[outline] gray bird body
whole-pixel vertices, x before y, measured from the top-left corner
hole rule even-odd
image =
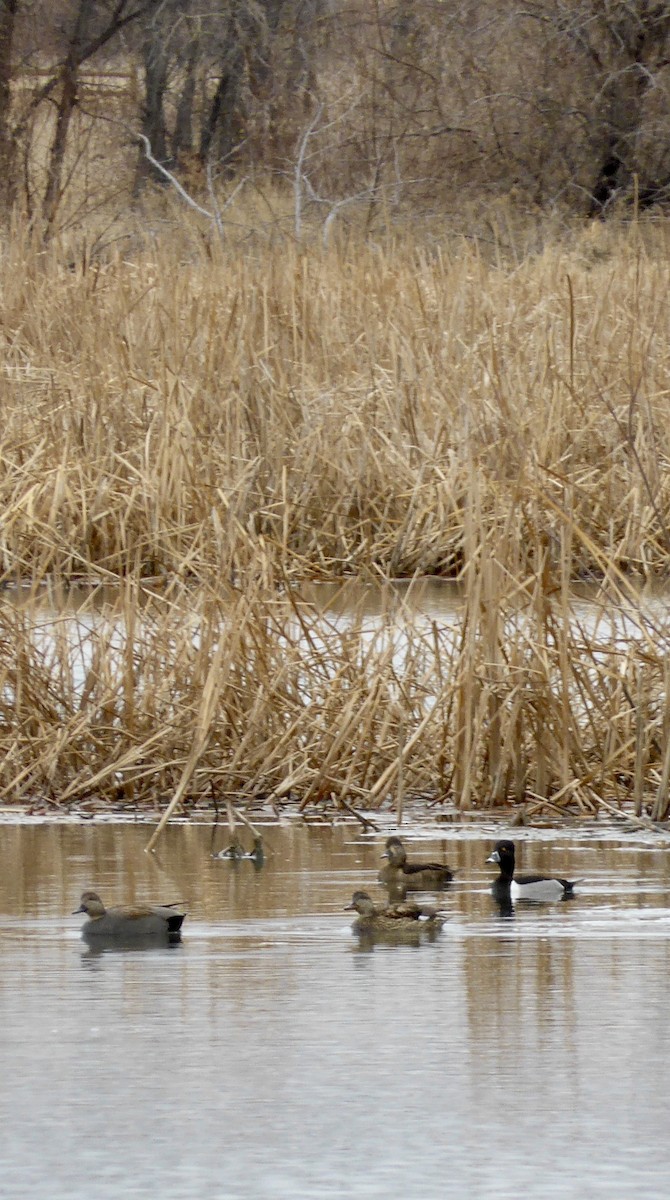
[[[125,942],[159,941],[172,942],[180,940],[180,929],[186,914],[175,905],[159,905],[155,906],[129,905],[106,908],[96,892],[86,891],[82,894],[80,906],[75,912],[87,914],[88,919],[82,928],[82,936],[88,941],[103,940]]]

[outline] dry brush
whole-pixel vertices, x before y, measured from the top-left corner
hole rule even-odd
[[[268,243],[228,250],[191,230],[129,253],[63,261],[62,246],[39,251],[19,233],[4,247],[0,547],[4,579],[30,583],[34,600],[2,606],[2,794],[6,802],[161,804],[179,787],[186,806],[232,796],[254,803],[401,808],[414,797],[460,809],[527,803],[551,810],[667,812],[667,630],[663,610],[639,603],[629,580],[663,575],[668,561],[668,272],[664,230],[642,225],[617,232],[600,226],[516,258],[511,248],[405,237],[383,247],[333,243],[328,251]],[[354,618],[345,628],[320,617],[299,599],[301,581],[355,574],[374,582],[430,574],[458,579],[464,603],[453,620],[426,622],[409,613],[372,631]],[[39,631],[39,584],[82,577],[120,587],[113,611]],[[587,577],[628,616],[598,625],[575,616],[572,588]]]

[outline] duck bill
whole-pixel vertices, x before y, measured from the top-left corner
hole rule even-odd
[[[355,911],[355,904],[351,903],[345,906],[344,905],[343,911]]]
[[[500,856],[498,852],[494,850],[490,856],[486,859],[486,863],[493,863],[500,864]]]
[[[83,905],[80,905],[80,907],[73,911],[71,915],[76,915],[87,912]]]

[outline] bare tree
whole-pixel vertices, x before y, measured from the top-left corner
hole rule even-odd
[[[174,24],[178,14],[176,0],[164,0],[143,26],[141,41],[141,54],[144,78],[144,100],[141,118],[141,130],[151,146],[153,158],[165,167],[172,166],[172,159],[168,149],[169,134],[165,109],[166,96],[170,83],[170,76],[178,46],[174,36]],[[134,189],[135,195],[139,192],[148,174],[152,172],[150,160],[142,153],[139,157]],[[153,169],[152,179],[162,182],[160,175]]]
[[[51,232],[61,193],[61,182],[69,128],[73,112],[77,103],[79,73],[83,64],[119,36],[122,31],[160,6],[162,0],[113,0],[105,5],[96,0],[79,0],[69,35],[67,51],[58,71],[60,89],[55,130],[50,152],[42,214],[46,236]]]
[[[643,201],[648,202],[670,182],[670,159],[665,155],[655,160],[644,153],[645,120],[648,116],[647,103],[655,89],[664,90],[663,76],[669,66],[670,4],[649,2],[627,3],[607,1],[586,5],[580,23],[572,29],[590,57],[600,86],[595,99],[596,145],[595,181],[592,189],[590,211],[592,215],[603,215],[614,196],[630,188],[633,176],[641,181]],[[654,179],[654,173],[659,167],[664,179]]]
[[[523,205],[563,207],[600,216],[635,195],[641,207],[670,195],[670,0],[397,0],[380,5],[371,0],[51,0],[38,30],[34,0],[0,0],[0,203],[6,213],[18,194],[19,166],[24,168],[26,204],[49,237],[58,225],[73,170],[75,131],[95,129],[96,153],[101,154],[115,127],[101,107],[85,108],[85,76],[116,54],[129,81],[120,127],[124,130],[130,198],[134,170],[136,196],[147,181],[176,178],[187,161],[198,166],[187,186],[208,187],[207,212],[217,208],[212,190],[218,176],[272,175],[299,190],[299,223],[310,207],[344,219],[367,204],[366,227],[397,206],[462,213],[464,196],[478,200],[509,193]],[[31,140],[36,114],[49,134],[48,154],[33,152]],[[309,135],[297,177],[296,153],[308,128]]]
[[[17,193],[17,152],[30,130],[36,112],[47,102],[55,101],[56,111],[53,134],[47,158],[46,179],[40,212],[46,237],[51,233],[62,194],[63,171],[72,117],[78,103],[81,67],[104,50],[112,48],[124,32],[159,6],[162,0],[78,0],[53,6],[46,28],[34,28],[35,14],[31,5],[23,0],[0,0],[0,159],[4,165],[3,194],[5,209],[13,203]],[[35,86],[16,102],[12,102],[12,83],[19,69],[30,76],[30,54],[24,50],[33,27],[33,58],[39,50],[42,56],[55,47],[52,68],[35,76]],[[18,66],[14,61],[14,52],[19,32],[24,44],[23,59]]]

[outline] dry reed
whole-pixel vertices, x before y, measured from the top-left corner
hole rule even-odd
[[[540,576],[490,605],[491,585],[498,577],[486,566],[483,579],[472,575],[457,606],[430,620],[388,585],[386,616],[373,621],[354,607],[345,619],[322,611],[290,589],[282,593],[259,582],[221,596],[202,589],[139,595],[129,580],[118,605],[99,611],[92,601],[76,614],[47,615],[37,598],[2,606],[2,689],[0,707],[0,793],[4,803],[45,803],[57,810],[159,808],[171,797],[186,810],[228,802],[281,812],[285,807],[351,811],[389,807],[400,816],[418,797],[438,812],[525,805],[526,812],[668,816],[667,659],[670,626],[664,606],[617,601],[613,590],[587,605],[547,598]]]
[[[0,547],[3,577],[39,583],[54,577],[120,581],[120,601],[107,616],[91,609],[91,631],[62,617],[44,636],[36,632],[38,602],[2,606],[0,782],[5,803],[152,805],[175,794],[186,807],[215,795],[275,806],[403,807],[414,796],[464,809],[524,803],[550,812],[668,814],[667,630],[662,612],[638,604],[627,579],[665,572],[669,553],[668,276],[662,229],[586,233],[517,262],[484,256],[466,243],[425,249],[407,237],[393,245],[306,251],[292,243],[228,251],[190,234],[123,257],[63,262],[61,245],[37,253],[19,232],[4,248]],[[361,622],[329,623],[296,598],[295,581],[343,574],[373,579],[431,574],[459,577],[465,606],[455,623],[386,622],[372,635]],[[603,581],[602,595],[628,611],[627,622],[585,626],[575,615],[570,588],[583,577]]]
[[[611,563],[646,575],[665,569],[670,548],[668,460],[668,268],[661,230],[652,249],[634,229],[602,247],[586,232],[571,250],[555,246],[512,267],[490,263],[465,244],[426,251],[408,239],[392,247],[306,252],[293,245],[231,253],[176,239],[130,258],[61,266],[56,247],[38,254],[18,236],[6,246],[3,279],[2,461],[0,563],[4,576],[95,575],[102,579],[136,573],[235,578],[257,563],[275,575],[328,577],[374,567],[384,575],[458,574],[482,542],[504,530],[504,569],[520,574],[537,569],[536,548],[544,541],[555,564],[569,535],[571,576],[602,575]]]

